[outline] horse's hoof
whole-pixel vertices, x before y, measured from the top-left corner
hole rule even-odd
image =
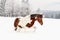
[[[18,28],[15,28],[15,32],[17,29]]]

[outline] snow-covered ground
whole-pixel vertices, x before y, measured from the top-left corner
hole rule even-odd
[[[45,23],[41,26],[36,20],[35,25],[37,28],[35,32],[18,32],[14,31],[14,24],[13,26],[15,18],[11,17],[0,17],[0,40],[60,40],[60,19],[53,19],[47,18],[43,18],[43,23]]]

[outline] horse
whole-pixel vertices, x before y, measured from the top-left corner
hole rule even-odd
[[[25,27],[29,28],[33,27],[34,24],[36,20],[42,25],[43,25],[43,19],[42,21],[43,15],[41,14],[33,14],[29,15],[25,16],[27,17],[20,18],[16,18],[14,22],[15,32],[17,29],[17,27],[23,28],[27,28]],[[35,28],[35,27],[34,26],[34,28]]]

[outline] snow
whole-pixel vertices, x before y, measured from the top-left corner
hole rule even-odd
[[[47,18],[43,18],[43,23],[45,23],[41,26],[36,20],[35,25],[37,28],[35,32],[20,32],[14,31],[14,26],[13,26],[15,18],[16,17],[0,17],[0,40],[60,40],[60,19],[53,19]]]

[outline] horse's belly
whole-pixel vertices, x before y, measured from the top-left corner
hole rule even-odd
[[[25,19],[27,20],[21,20],[19,23],[20,26],[25,27],[26,27],[26,24],[31,22],[31,20],[29,19]]]

